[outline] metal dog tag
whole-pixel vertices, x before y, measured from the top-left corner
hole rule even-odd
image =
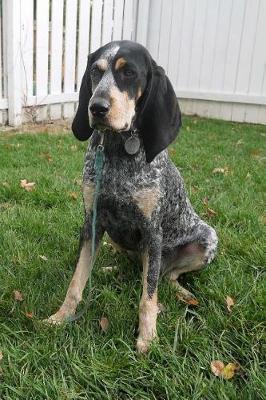
[[[135,135],[131,135],[126,141],[124,145],[125,149],[128,154],[133,155],[137,153],[140,147],[140,142],[139,138]]]

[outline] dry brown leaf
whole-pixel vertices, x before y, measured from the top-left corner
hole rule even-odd
[[[17,290],[15,290],[13,291],[15,300],[18,301],[22,302],[24,300],[23,296],[21,292]]]
[[[103,332],[106,332],[107,331],[109,326],[109,322],[107,318],[106,317],[102,317],[99,322],[101,328]]]
[[[4,210],[12,207],[12,204],[7,202],[3,203],[0,203],[0,210],[3,209]]]
[[[75,192],[70,192],[70,194],[69,195],[72,200],[77,200],[78,196],[79,195]]]
[[[161,303],[158,303],[158,313],[157,311],[158,314],[162,313],[166,311],[166,307]]]
[[[171,147],[169,150],[169,152],[170,156],[174,156],[176,153],[176,149]]]
[[[232,311],[232,307],[234,306],[235,302],[235,301],[232,297],[228,296],[226,298],[226,302],[227,308],[230,314]]]
[[[254,149],[250,151],[250,156],[254,158],[257,158],[262,155],[262,150],[260,149]]]
[[[44,158],[45,159],[49,162],[52,162],[53,161],[52,156],[47,152],[43,152],[45,153],[40,153],[40,157]]]
[[[74,179],[74,183],[79,186],[82,186],[82,180],[80,179]]]
[[[221,373],[224,368],[224,363],[222,361],[218,360],[213,360],[211,363],[211,369],[212,373],[216,376],[221,376]]]
[[[47,257],[43,255],[39,255],[39,259],[40,258],[45,261],[48,261],[48,258]]]
[[[118,269],[119,268],[115,265],[116,266],[110,266],[104,267],[102,268],[104,272],[110,272],[114,271]]]
[[[222,167],[216,167],[218,168],[214,168],[212,172],[214,174],[221,174],[228,175],[229,171],[228,167],[220,168]]]
[[[25,316],[30,319],[34,318],[33,317],[33,313],[31,312],[25,312]]]
[[[34,190],[35,190],[35,182],[28,182],[27,179],[22,179],[21,181],[20,179],[20,184],[21,188],[25,189],[25,190],[30,192]]]
[[[206,213],[208,217],[213,217],[217,215],[217,212],[212,209],[208,207]]]
[[[189,298],[182,294],[182,292],[178,292],[176,295],[178,300],[180,300],[184,302],[189,305],[196,306],[199,304],[198,300],[195,298],[191,297]]]
[[[219,360],[215,360],[211,362],[211,370],[214,375],[218,377],[221,377],[227,380],[231,379],[235,374],[235,372],[239,369],[239,365],[238,365],[234,363],[229,363],[225,366],[223,362]]]
[[[0,362],[3,358],[3,354],[0,350]]]
[[[203,200],[203,204],[208,207],[208,199],[206,196]]]
[[[2,181],[2,186],[6,187],[10,187],[9,183],[5,181],[3,183]]]

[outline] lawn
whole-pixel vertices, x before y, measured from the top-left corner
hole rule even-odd
[[[63,299],[73,273],[78,248],[79,228],[84,220],[80,187],[84,152],[87,144],[77,142],[71,134],[24,134],[0,133],[0,206],[1,220],[0,245],[0,399],[63,399],[118,399],[157,400],[214,399],[266,399],[265,350],[265,254],[266,126],[247,125],[195,118],[184,118],[182,133],[170,150],[171,157],[183,175],[189,196],[196,211],[210,224],[216,228],[220,240],[217,259],[201,273],[183,276],[182,282],[197,298],[199,306],[190,306],[178,300],[175,292],[165,280],[159,283],[159,298],[165,309],[158,317],[159,342],[154,343],[149,354],[145,356],[136,354],[135,346],[141,279],[140,271],[122,256],[114,252],[104,241],[92,277],[92,306],[78,322],[61,327],[47,327],[40,321],[56,311]],[[214,376],[209,366],[212,360],[237,363],[240,367],[230,381]],[[35,191],[27,191],[19,186],[21,178],[35,183]],[[107,318],[110,325],[105,333],[98,322],[103,317]],[[226,304],[226,296],[232,297],[235,303],[229,313]],[[14,291],[19,291],[16,301]]]

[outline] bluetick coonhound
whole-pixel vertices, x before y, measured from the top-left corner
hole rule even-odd
[[[143,267],[143,288],[139,311],[139,335],[137,341],[137,351],[146,353],[152,340],[156,337],[157,301],[157,288],[160,274],[165,274],[185,296],[190,297],[190,293],[180,286],[177,280],[180,275],[187,272],[199,270],[214,259],[218,239],[215,230],[200,219],[193,209],[187,195],[182,178],[178,170],[168,157],[167,147],[177,136],[181,123],[180,109],[173,88],[163,69],[155,63],[146,49],[139,44],[129,41],[116,41],[108,44],[89,55],[86,70],[81,84],[78,107],[72,127],[75,136],[82,141],[91,138],[85,158],[83,185],[83,193],[85,212],[85,220],[81,235],[80,253],[75,272],[62,305],[58,311],[47,320],[52,323],[59,323],[75,312],[91,270],[91,240],[92,206],[95,187],[95,178],[94,163],[96,148],[100,141],[100,132],[104,131],[104,145],[105,161],[102,182],[97,205],[96,248],[106,231],[112,241],[129,255],[141,260]]]

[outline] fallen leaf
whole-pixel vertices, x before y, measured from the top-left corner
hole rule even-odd
[[[104,317],[103,316],[99,322],[101,328],[103,332],[106,332],[107,331],[109,326],[109,322],[107,318]]]
[[[208,207],[206,213],[208,217],[213,217],[217,215],[217,212],[212,209]]]
[[[218,360],[213,360],[211,363],[211,369],[212,373],[216,376],[221,376],[221,373],[224,368],[224,363],[222,361]]]
[[[31,312],[25,312],[25,316],[30,319],[34,318],[33,317],[33,313]]]
[[[222,371],[222,377],[227,380],[232,378],[235,374],[235,373],[239,368],[240,367],[236,364],[232,363],[228,363],[224,368]]]
[[[157,311],[158,314],[162,313],[166,311],[166,307],[161,303],[158,303],[158,313]]]
[[[45,159],[49,162],[52,162],[53,161],[52,156],[48,153],[40,153],[40,157],[44,158]]]
[[[72,200],[77,200],[78,196],[79,195],[75,192],[70,192],[70,194],[69,195]]]
[[[250,156],[254,158],[257,158],[262,155],[262,150],[260,149],[254,149],[250,151]]]
[[[7,202],[3,203],[0,203],[0,210],[3,209],[4,210],[12,207],[12,204]]]
[[[221,174],[228,175],[229,171],[228,167],[220,168],[219,166],[218,168],[214,168],[212,172],[214,174]]]
[[[170,155],[172,156],[176,154],[176,149],[172,148],[170,148],[169,151]]]
[[[3,183],[2,181],[2,186],[6,187],[10,187],[9,183],[5,181]]]
[[[0,362],[3,358],[3,354],[0,350]]]
[[[108,267],[104,267],[102,268],[104,272],[111,272],[118,269],[118,267],[116,266],[106,266]]]
[[[45,261],[48,261],[48,258],[47,257],[43,255],[39,255],[39,259],[40,258]]]
[[[13,291],[15,300],[18,301],[22,302],[24,300],[23,296],[21,292],[17,290],[15,290]]]
[[[79,186],[83,185],[82,184],[82,180],[80,179],[74,179],[74,183]]]
[[[208,207],[208,199],[206,196],[203,200],[203,204]]]
[[[239,365],[238,365],[234,363],[229,363],[225,366],[223,362],[219,360],[215,360],[211,362],[211,370],[214,375],[218,377],[221,377],[227,380],[231,379],[235,374],[235,372],[239,369]]]
[[[191,297],[189,298],[182,294],[182,292],[178,292],[176,295],[178,300],[180,300],[189,305],[196,306],[199,304],[198,300],[195,298]]]
[[[25,189],[25,190],[30,192],[34,190],[35,188],[35,182],[28,182],[27,179],[24,179],[20,181],[20,184],[21,188]]]
[[[232,311],[231,307],[232,309],[233,305],[234,307],[235,301],[232,297],[228,296],[226,298],[226,302],[227,308],[230,314]]]

